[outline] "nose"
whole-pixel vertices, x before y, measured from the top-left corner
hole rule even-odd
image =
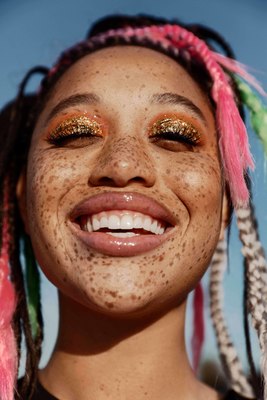
[[[125,137],[123,138],[118,138],[106,143],[97,157],[96,161],[89,178],[89,184],[96,186],[101,186],[124,187],[132,183],[137,183],[147,187],[153,186],[155,182],[155,169],[154,164],[150,158],[145,146],[140,143],[136,137]]]

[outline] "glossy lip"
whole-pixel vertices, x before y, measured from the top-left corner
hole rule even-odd
[[[125,193],[111,192],[105,192],[91,197],[75,206],[69,216],[69,225],[74,234],[88,247],[101,253],[106,255],[123,257],[139,255],[154,249],[160,245],[168,239],[173,227],[178,223],[167,209],[152,198],[136,193],[129,192]],[[78,218],[85,215],[89,216],[104,211],[109,211],[112,210],[127,210],[139,212],[150,216],[155,219],[163,221],[169,225],[165,232],[161,235],[149,234],[125,238],[118,238],[102,232],[87,232],[82,230],[77,222]]]

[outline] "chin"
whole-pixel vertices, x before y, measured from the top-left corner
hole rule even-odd
[[[160,315],[164,314],[185,300],[184,295],[180,300],[176,298],[174,299],[166,298],[164,301],[162,294],[156,293],[152,296],[142,297],[140,294],[119,295],[115,298],[106,297],[95,297],[89,296],[85,299],[83,299],[83,305],[87,308],[88,312],[95,312],[101,315],[119,319],[129,319],[150,320],[156,318]]]

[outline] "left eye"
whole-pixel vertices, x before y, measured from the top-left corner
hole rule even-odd
[[[156,144],[168,150],[175,151],[192,150],[192,148],[198,145],[200,141],[200,135],[198,131],[190,124],[178,119],[167,118],[156,122],[153,124],[149,138],[150,138],[151,142]]]

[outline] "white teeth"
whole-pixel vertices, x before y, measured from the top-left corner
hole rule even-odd
[[[156,220],[155,219],[151,225],[150,230],[154,233],[156,233],[158,225]]]
[[[128,214],[124,215],[123,215],[121,219],[120,225],[120,229],[132,229],[133,227],[133,220],[132,216],[131,216]]]
[[[159,235],[164,234],[165,228],[159,221],[141,213],[127,210],[123,210],[119,211],[104,211],[87,218],[87,221],[80,228],[89,232],[97,231],[103,228],[108,229],[112,231],[117,230],[124,230],[127,232],[106,232],[106,233],[116,237],[130,237],[140,235],[135,232],[129,232],[133,229],[142,229],[149,232]]]
[[[140,235],[133,233],[135,232],[105,232],[108,234],[115,237],[123,238],[128,237],[138,236]]]
[[[93,230],[92,225],[90,219],[88,219],[86,226],[88,232],[92,232]]]
[[[120,229],[120,218],[116,215],[111,215],[108,219],[108,228],[113,230],[118,229]]]
[[[100,229],[100,223],[96,215],[92,216],[92,222],[93,230],[96,231]]]
[[[138,216],[134,218],[134,221],[133,228],[140,229],[144,226],[143,225],[142,218],[139,216]]]
[[[148,231],[152,230],[149,228],[151,228],[152,220],[150,217],[149,217],[145,217],[143,224],[143,229],[147,230]]]
[[[101,216],[100,221],[100,226],[101,228],[108,227],[108,219],[106,215],[102,215],[104,216]]]

